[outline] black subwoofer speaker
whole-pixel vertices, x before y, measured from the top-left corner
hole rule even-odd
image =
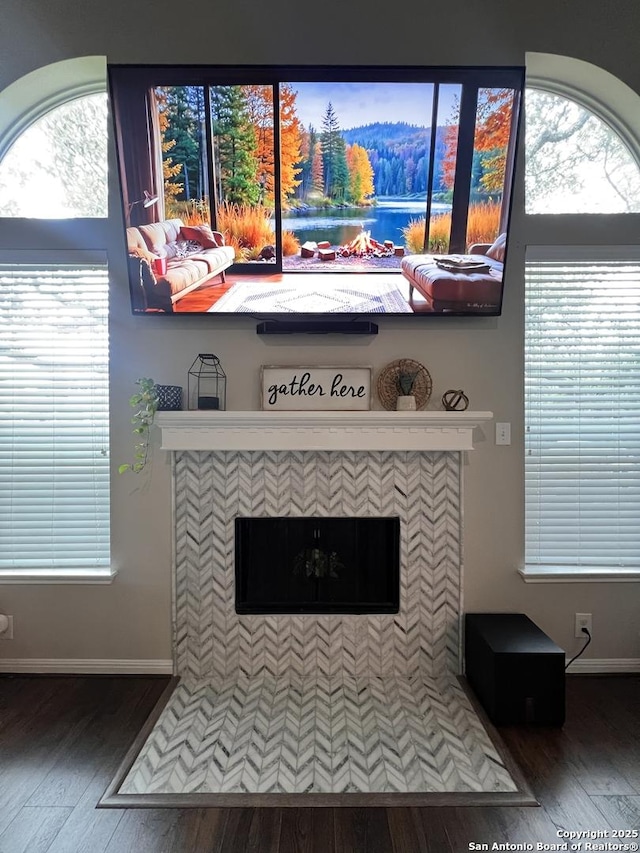
[[[557,726],[563,725],[565,717],[565,652],[558,646],[524,613],[467,613],[465,619],[465,670],[466,678],[492,722],[499,725],[526,723]]]

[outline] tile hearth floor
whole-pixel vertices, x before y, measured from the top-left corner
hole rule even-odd
[[[253,678],[244,680],[179,682],[117,792],[126,795],[139,794],[296,793],[516,792],[518,788],[457,678],[436,680],[401,677],[337,678]]]

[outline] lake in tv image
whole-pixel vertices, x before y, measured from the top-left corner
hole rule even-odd
[[[258,316],[500,314],[523,77],[523,68],[439,68],[220,66],[109,66],[109,94],[115,129],[132,309],[134,313],[248,314]]]

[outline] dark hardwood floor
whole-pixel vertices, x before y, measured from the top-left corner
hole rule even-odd
[[[541,803],[541,807],[377,808],[98,809],[94,808],[129,746],[166,684],[166,679],[138,677],[50,677],[0,676],[0,853],[252,853],[361,853],[457,853],[469,850],[492,849],[492,844],[533,844],[561,844],[558,832],[600,831],[610,835],[589,843],[638,843],[638,839],[613,838],[613,830],[640,830],[640,676],[569,676],[565,728],[504,727],[500,731]]]

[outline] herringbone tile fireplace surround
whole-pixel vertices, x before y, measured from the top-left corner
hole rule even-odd
[[[450,436],[440,440],[428,435],[408,435],[348,437],[343,415],[335,434],[295,439],[246,438],[247,449],[210,449],[220,443],[219,436],[204,442],[195,437],[167,443],[174,452],[175,575],[174,580],[174,657],[179,683],[120,788],[120,794],[189,795],[265,793],[307,794],[457,792],[515,792],[518,788],[459,683],[462,573],[461,451],[448,449]],[[308,517],[400,517],[400,613],[384,615],[238,615],[235,610],[234,521],[237,516]],[[401,449],[420,440],[435,450]],[[357,440],[363,449],[343,449]],[[292,444],[296,449],[279,449],[279,443]]]
[[[422,454],[417,452],[264,452],[181,453],[176,454],[176,656],[178,673],[192,679],[233,677],[239,673],[249,676],[327,676],[440,675],[459,671],[460,527],[459,453]],[[238,516],[399,516],[401,521],[401,607],[398,615],[364,616],[241,616],[235,613],[234,520]]]

